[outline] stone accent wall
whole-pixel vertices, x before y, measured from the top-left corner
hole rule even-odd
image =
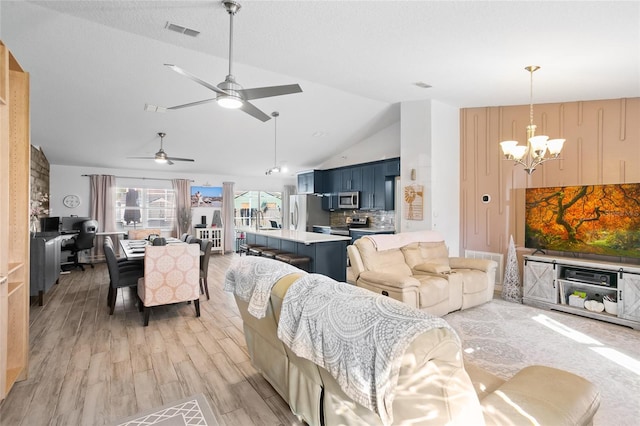
[[[37,148],[32,145],[31,150],[30,190],[31,196],[31,200],[35,201],[38,194],[47,194],[47,200],[43,207],[49,210],[49,203],[48,198],[50,187],[50,164],[41,148]]]

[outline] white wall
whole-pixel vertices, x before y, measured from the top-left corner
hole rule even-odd
[[[404,232],[424,230],[437,230],[443,234],[452,256],[459,255],[459,153],[459,113],[458,109],[436,101],[425,101],[405,102],[401,104],[401,167],[400,186],[402,191],[406,186],[414,184],[423,186],[424,199],[422,220],[408,220],[404,218],[405,213],[402,202],[397,202],[396,210],[400,219],[396,224],[397,231]],[[411,180],[411,170],[415,170],[416,180]],[[402,192],[397,200],[402,200]]]
[[[370,162],[392,158],[396,158],[400,156],[400,122],[396,122],[370,137],[365,139],[326,161],[318,169],[330,169],[350,165]]]
[[[50,164],[50,202],[51,216],[67,216],[72,215],[85,216],[89,214],[89,202],[90,192],[89,177],[81,176],[87,174],[107,174],[124,177],[135,177],[136,179],[117,178],[118,185],[125,186],[164,188],[171,188],[171,182],[167,180],[156,180],[180,178],[193,180],[192,185],[197,186],[209,185],[214,186],[221,186],[224,181],[236,182],[233,188],[237,191],[246,190],[283,191],[284,185],[295,184],[295,177],[283,177],[267,176],[263,178],[252,178],[232,176],[188,174],[181,173],[180,175],[169,172],[159,172],[153,173],[124,169],[112,169],[89,167],[67,166]],[[62,198],[68,194],[80,195],[81,203],[77,208],[69,209],[62,204]],[[200,217],[203,213],[208,215],[208,223],[210,223],[212,214],[209,210],[205,213],[194,211],[194,223],[200,223]],[[149,179],[138,179],[145,177]]]

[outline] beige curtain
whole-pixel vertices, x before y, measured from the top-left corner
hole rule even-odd
[[[285,185],[283,189],[282,196],[282,229],[288,230],[290,225],[290,206],[289,199],[291,195],[295,195],[296,191],[296,187],[292,185]]]
[[[190,180],[184,179],[172,179],[172,185],[175,192],[176,221],[175,222],[174,229],[178,238],[184,233],[191,233],[191,208],[190,185]]]
[[[234,203],[235,199],[234,188],[234,182],[223,182],[222,218],[224,230],[224,252],[231,252],[235,250],[235,238]]]
[[[98,232],[111,232],[116,231],[115,212],[115,204],[116,196],[115,192],[116,184],[116,178],[112,175],[90,175],[90,217],[98,221]],[[102,247],[105,236],[97,236],[94,244],[93,255],[103,255]]]

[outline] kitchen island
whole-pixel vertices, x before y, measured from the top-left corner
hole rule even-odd
[[[309,268],[309,272],[325,275],[341,282],[346,281],[347,256],[346,247],[352,241],[350,237],[309,232],[305,232],[277,229],[279,230],[251,230],[245,231],[248,244],[256,244],[293,253],[310,257],[311,261]]]

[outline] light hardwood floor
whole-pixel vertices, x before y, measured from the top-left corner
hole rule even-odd
[[[212,255],[209,268],[210,301],[201,296],[201,317],[196,319],[193,305],[182,304],[153,308],[148,328],[142,325],[142,316],[135,305],[135,295],[127,289],[118,292],[118,300],[114,314],[110,317],[107,306],[108,272],[105,264],[61,276],[59,281],[45,297],[45,306],[30,305],[30,339],[29,378],[16,384],[0,407],[0,422],[2,426],[25,425],[101,425],[198,393],[205,394],[221,425],[303,425],[292,414],[284,401],[251,365],[244,340],[241,320],[232,296],[222,291],[223,276],[235,254]]]

